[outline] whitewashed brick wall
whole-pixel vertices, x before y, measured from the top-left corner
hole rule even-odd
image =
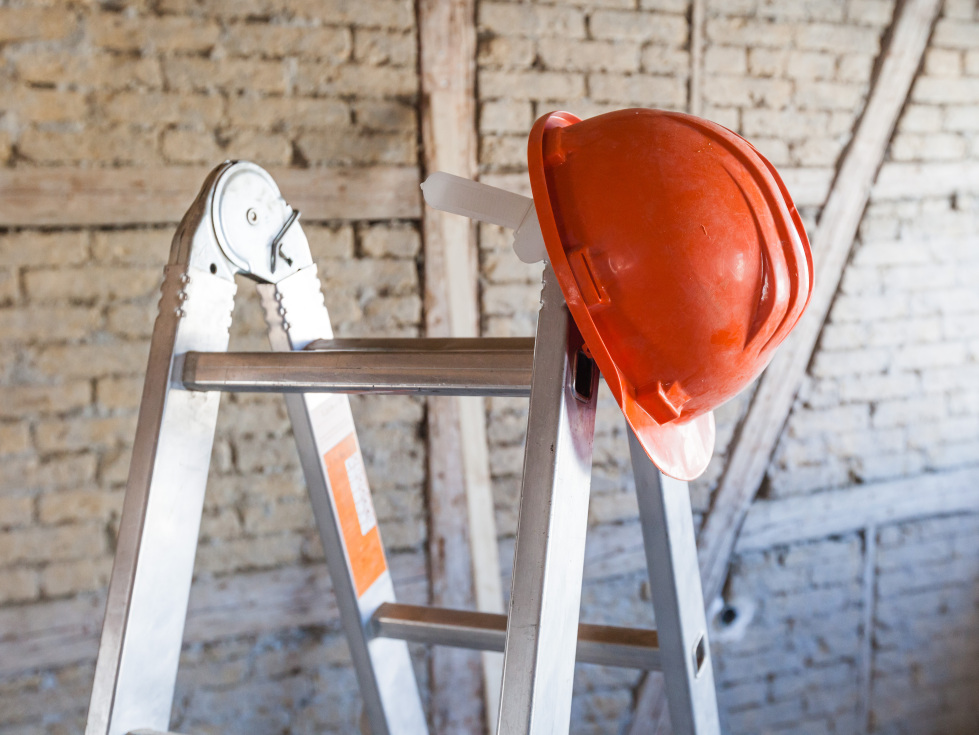
[[[137,167],[199,165],[239,156],[273,166],[418,164],[416,15],[410,1],[226,0],[69,4],[47,3],[0,2],[0,165],[15,169],[66,165]],[[104,595],[160,276],[173,228],[0,229],[0,617]],[[717,641],[714,651],[724,725],[729,733],[865,733],[865,713],[874,732],[970,732],[976,728],[974,645],[979,566],[974,550],[975,515],[901,523],[737,556],[727,592],[757,607],[742,639]],[[979,464],[979,193],[971,183],[876,188],[819,346],[770,466],[762,494],[767,500],[789,500],[821,491]],[[627,106],[690,109],[690,4],[685,0],[477,3],[479,166],[483,180],[526,192],[525,138],[536,116],[562,108],[584,117]],[[707,0],[702,114],[748,136],[779,168],[804,169],[830,179],[866,100],[882,38],[894,12],[893,0]],[[336,622],[188,644],[183,655],[173,727],[192,732],[352,732],[361,707],[342,634]],[[224,397],[198,557],[199,581],[316,565],[321,557],[281,399],[244,395]],[[419,222],[413,221],[306,223],[338,335],[417,336],[422,328]],[[904,166],[979,165],[979,16],[972,0],[948,0],[889,150],[882,178]],[[423,604],[426,533],[424,403],[385,397],[353,400],[375,500],[404,599]],[[596,550],[639,547],[635,500],[621,415],[605,389],[599,408],[583,620],[645,626],[653,623],[648,586],[636,553],[611,566]],[[0,675],[0,733],[80,732],[94,672],[91,658],[61,668],[25,667]],[[482,332],[493,336],[532,335],[536,321],[540,267],[519,264],[499,227],[479,228]],[[509,573],[526,415],[525,400],[487,400],[491,463],[504,575]],[[575,676],[574,733],[618,733],[628,725],[638,672],[582,665]],[[750,391],[718,411],[718,452],[705,477],[690,487],[698,523],[708,509]],[[249,283],[241,283],[232,345],[264,350],[264,326]],[[415,667],[427,697],[426,658],[419,648]],[[811,229],[819,214],[811,203],[802,212]],[[861,695],[868,669],[870,701]]]

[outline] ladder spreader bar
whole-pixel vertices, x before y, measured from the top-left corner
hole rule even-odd
[[[522,338],[470,339],[420,339],[374,339],[318,340],[304,350],[291,352],[187,352],[182,376],[185,389],[201,391],[303,393],[307,392],[529,397],[535,340]]]
[[[374,637],[392,638],[406,641],[479,650],[504,651],[507,615],[391,603],[383,603],[371,618]],[[660,670],[660,656],[657,631],[653,630],[579,623],[576,656],[577,662],[650,670]]]

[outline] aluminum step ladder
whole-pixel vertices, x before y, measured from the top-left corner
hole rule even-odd
[[[283,392],[371,731],[377,735],[427,733],[428,728],[405,641],[505,652],[498,733],[567,733],[570,726],[574,661],[663,671],[674,732],[713,735],[720,731],[687,484],[661,476],[632,435],[630,445],[658,631],[579,624],[598,372],[588,356],[551,270],[545,267],[537,339],[335,340],[305,235],[268,172],[248,162],[227,162],[213,171],[175,233],[153,333],[88,717],[87,735],[168,730],[221,391]],[[509,615],[500,615],[397,604],[347,395],[362,392],[427,395],[529,396],[530,406]],[[272,353],[227,353],[237,272],[257,280]]]

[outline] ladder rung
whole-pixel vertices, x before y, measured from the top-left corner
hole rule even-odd
[[[530,338],[420,339],[366,339],[322,340],[312,343],[306,350],[290,352],[187,352],[183,370],[183,384],[188,389],[206,391],[295,393],[304,392],[409,394],[427,395],[529,396],[533,363],[534,340]]]
[[[374,614],[372,621],[374,636],[430,644],[503,652],[505,644],[507,615],[391,603],[383,603]],[[577,662],[659,671],[661,664],[656,630],[586,624],[580,623],[578,629]]]

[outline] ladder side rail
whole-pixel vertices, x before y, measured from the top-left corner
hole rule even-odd
[[[640,517],[671,723],[675,735],[720,735],[720,725],[689,493],[687,483],[663,475],[651,461],[632,431],[628,430],[631,459],[634,472]]]
[[[217,272],[200,267],[201,255],[210,256],[210,234],[202,225],[210,184],[206,184],[175,236],[169,264],[165,269],[158,315],[155,322],[109,588],[86,730],[87,735],[121,735],[137,728],[168,730],[173,699],[220,396],[219,392],[197,393],[184,390],[179,382],[181,356],[188,351],[221,351],[227,348],[236,287],[231,273],[223,268]],[[220,169],[207,180],[212,183]]]
[[[371,619],[380,604],[396,602],[393,585],[385,557],[348,398],[339,394],[293,393],[284,396],[315,517],[370,726],[375,735],[428,733],[427,725],[406,642],[373,637]],[[267,324],[270,343],[274,351],[300,350],[316,339],[332,339],[332,328],[314,265],[309,265],[276,283],[257,286]]]
[[[533,375],[507,631],[498,733],[509,735],[516,733],[567,733],[570,725],[572,689],[577,641],[593,445],[598,369],[579,351],[583,343],[568,310],[552,268],[545,267],[535,350]]]

